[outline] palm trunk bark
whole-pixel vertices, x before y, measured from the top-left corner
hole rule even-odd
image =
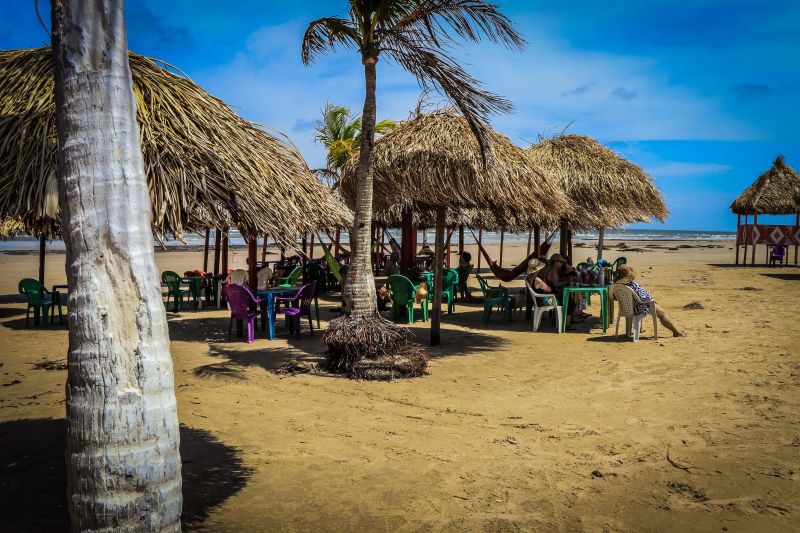
[[[376,55],[365,52],[363,61],[365,76],[365,98],[362,116],[361,140],[357,178],[357,190],[355,208],[354,225],[351,232],[351,261],[348,269],[346,282],[343,291],[344,311],[347,316],[369,318],[378,316],[375,285],[371,264],[371,246],[373,183],[373,159],[374,131],[376,120]]]
[[[56,111],[59,151],[59,187],[69,286],[69,328],[68,381],[66,386],[68,506],[73,530],[156,531],[179,531],[182,500],[178,429],[172,365],[165,310],[161,300],[158,271],[154,260],[150,204],[139,138],[123,14],[123,2],[113,0],[62,0],[52,2]]]

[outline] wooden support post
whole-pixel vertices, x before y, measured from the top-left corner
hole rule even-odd
[[[267,250],[268,240],[268,235],[265,234],[263,237],[262,247],[261,254],[261,259],[262,263],[266,261]]]
[[[499,262],[499,266],[502,267],[503,263],[504,240],[504,231],[505,230],[501,229],[500,243]]]
[[[314,257],[314,249],[315,235],[312,231],[310,239],[310,248],[309,259],[313,259]]]
[[[568,221],[562,221],[560,226],[559,233],[560,240],[559,247],[559,252],[563,257],[568,255]]]
[[[481,255],[480,250],[477,255],[477,272],[479,273],[481,269],[481,259],[482,253]],[[482,241],[482,229],[479,229],[478,239],[478,243],[479,247],[480,248]]]
[[[228,264],[229,242],[229,228],[224,228],[223,231],[222,242],[221,265],[221,270],[220,274],[225,277],[228,273]]]
[[[221,244],[222,238],[220,229],[215,229],[215,243],[213,265],[213,271],[215,275],[220,274],[220,262]]]
[[[258,285],[257,280],[257,273],[258,269],[256,268],[257,254],[257,239],[255,237],[248,240],[248,285],[251,290],[256,290]]]
[[[207,229],[205,233],[204,250],[203,269],[204,273],[208,271],[208,267],[210,236],[210,229]]]
[[[798,245],[795,245],[794,264],[797,265],[798,263]],[[795,231],[800,231],[800,213],[796,213],[796,226],[799,228]],[[787,262],[788,264],[788,260],[787,258]],[[788,257],[788,252],[787,255]]]
[[[335,234],[334,253],[334,258],[338,258],[340,251],[340,247],[341,229],[337,229]]]
[[[464,226],[463,224],[459,226],[459,235],[458,254],[459,256],[463,255],[464,251]]]
[[[535,225],[534,228],[534,251],[537,258],[541,256],[541,229],[539,225]]]
[[[40,235],[39,258],[39,280],[40,284],[44,285],[45,270],[46,252],[46,239],[45,235]]]
[[[574,264],[573,253],[572,232],[571,228],[568,228],[567,239],[568,246],[567,247],[567,254],[566,261],[567,259],[567,264],[572,265]]]
[[[736,250],[735,260],[735,264],[738,265],[739,263],[740,248],[739,237],[741,221],[741,215],[737,213],[737,226],[735,246]]]
[[[604,233],[605,227],[600,227],[598,231],[598,242],[597,259],[599,262],[603,257],[604,237]]]
[[[743,245],[744,245],[742,265],[746,265],[747,259],[748,244],[747,237],[747,233],[746,228],[748,224],[748,216],[746,213],[744,216],[744,223],[745,229],[743,232],[744,236],[743,241]]]
[[[433,305],[431,321],[431,338],[430,342],[432,346],[436,346],[440,344],[440,331],[443,277],[443,266],[445,218],[445,207],[439,206],[436,212],[436,225],[434,265],[434,278],[433,287],[428,289],[432,291],[433,299]]]
[[[755,256],[757,244],[755,241],[752,245],[751,262],[751,266],[755,264]],[[753,223],[754,229],[755,230],[758,223],[758,213],[754,213]]]
[[[410,209],[403,210],[401,228],[401,259],[400,264],[402,269],[406,269],[411,268],[414,264],[416,248],[416,233],[413,227],[413,218]]]
[[[448,269],[451,267],[451,239],[453,231],[454,230],[450,230],[447,237],[446,241],[445,258],[444,257],[445,264]]]
[[[532,230],[529,229],[528,239],[527,242],[527,246],[526,257],[530,256],[531,252],[532,236]]]

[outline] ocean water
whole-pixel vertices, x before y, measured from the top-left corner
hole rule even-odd
[[[605,240],[638,241],[717,240],[735,240],[735,232],[730,232],[699,230],[630,229],[610,229],[605,232]],[[0,241],[0,253],[6,252],[38,249],[38,241],[31,237],[20,237],[6,241]],[[504,235],[504,241],[508,243],[527,243],[528,233],[509,233]],[[204,235],[188,234],[184,237],[189,246],[202,246],[204,242]],[[491,232],[485,231],[482,235],[482,243],[500,243],[500,232]],[[597,232],[582,232],[573,236],[573,241],[597,241]],[[420,244],[425,240],[433,245],[435,238],[435,230],[427,230],[424,237],[422,231],[418,232],[418,240]],[[246,243],[238,231],[232,229],[230,237],[231,245],[245,245]],[[55,240],[47,244],[48,248],[57,249],[64,249],[63,241]],[[167,240],[163,243],[169,247],[184,245],[179,240]],[[465,243],[470,244],[475,241],[468,229],[465,233]],[[395,239],[400,240],[400,230],[390,230],[389,232]],[[349,244],[349,239],[347,233],[343,231],[341,237],[343,244]],[[550,242],[557,242],[559,237],[557,231]],[[457,241],[457,234],[450,240],[454,245]],[[543,241],[549,234],[543,231],[542,237]],[[323,239],[326,243],[330,240],[323,235]],[[478,237],[478,231],[473,233]]]

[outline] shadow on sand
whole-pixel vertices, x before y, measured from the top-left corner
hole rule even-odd
[[[64,461],[66,420],[35,419],[13,421],[0,424],[0,468],[2,472],[0,479],[0,507],[2,514],[2,531],[68,531],[69,518],[66,506],[66,473]],[[244,487],[252,472],[243,465],[236,449],[223,444],[207,431],[181,426],[180,430],[183,486],[183,507],[182,524],[185,529],[190,530],[202,524],[212,510]]]
[[[767,277],[787,281],[795,281],[800,280],[800,273],[763,273],[760,275]]]

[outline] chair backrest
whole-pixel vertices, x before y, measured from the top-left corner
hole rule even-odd
[[[262,290],[267,288],[268,283],[271,279],[273,273],[271,268],[265,267],[257,272],[257,278],[258,282],[257,285],[257,290]]]
[[[549,307],[555,305],[555,295],[550,293],[537,293],[526,278],[525,282],[525,286],[531,298],[532,303],[534,307]],[[539,300],[544,300],[540,306]]]
[[[785,248],[781,245],[777,245],[772,248],[771,256],[775,258],[783,258],[785,254]]]
[[[635,315],[634,308],[634,302],[638,300],[634,291],[628,286],[620,284],[614,284],[609,287],[609,299],[618,301],[619,307],[619,316],[631,317]]]
[[[404,303],[415,297],[415,288],[412,282],[406,277],[402,275],[396,274],[395,275],[389,276],[387,280],[392,298],[394,302]]]
[[[300,307],[301,311],[306,312],[310,312],[311,306],[316,293],[316,282],[312,282],[304,285],[300,288],[296,296],[299,300]]]
[[[239,284],[230,284],[225,289],[225,295],[230,309],[233,315],[242,316],[247,314],[249,310],[249,305],[257,301],[247,287]]]
[[[46,290],[45,288],[38,280],[30,278],[24,278],[19,283],[18,289],[21,294],[25,294],[27,299],[28,304],[35,305],[41,305],[43,298],[43,294]]]
[[[235,269],[226,276],[225,281],[226,283],[237,284],[241,285],[248,281],[249,277],[247,270],[241,269]]]
[[[162,282],[166,284],[170,292],[179,290],[181,277],[175,272],[171,271],[164,271],[162,274]]]
[[[296,285],[298,282],[302,273],[302,266],[296,266],[291,272],[288,277],[289,278],[288,283],[294,285]]]
[[[484,294],[485,296],[489,290],[493,288],[488,285],[488,283],[484,277],[478,274],[477,273],[475,277],[476,277],[479,283],[481,289]]]
[[[459,281],[459,275],[456,269],[451,269],[447,270],[444,274],[443,281],[442,286],[443,284],[442,290],[446,291],[458,285]]]

